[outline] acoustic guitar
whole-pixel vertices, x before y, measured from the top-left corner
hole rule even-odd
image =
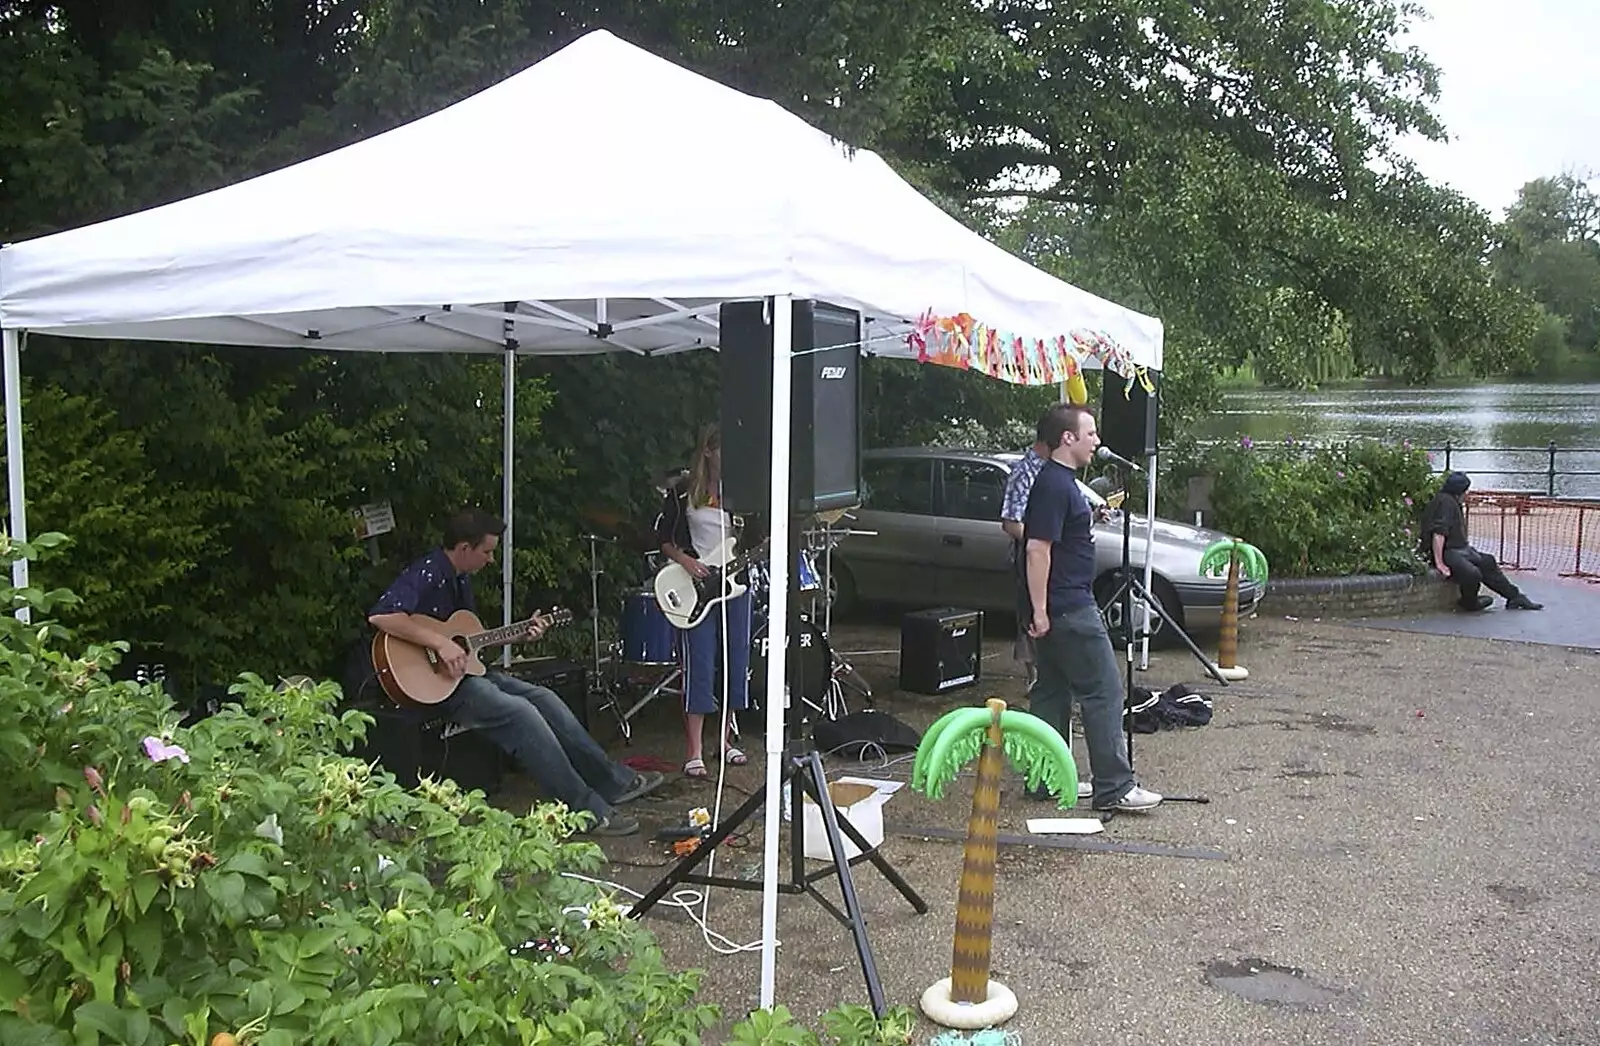
[[[461,679],[451,677],[438,653],[431,648],[380,631],[374,636],[371,653],[373,666],[384,692],[399,705],[410,708],[426,708],[440,704],[453,693]],[[412,620],[457,643],[468,654],[463,675],[483,676],[487,670],[479,655],[480,650],[526,639],[529,628],[538,617],[546,619],[550,628],[573,621],[571,610],[557,608],[522,621],[494,629],[485,629],[477,615],[465,610],[457,611],[448,620],[440,621],[421,615],[413,615]]]

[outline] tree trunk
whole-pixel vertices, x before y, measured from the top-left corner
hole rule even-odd
[[[1222,668],[1236,668],[1238,628],[1239,555],[1236,547],[1230,551],[1229,566],[1220,623],[1220,632],[1218,648],[1218,666]]]
[[[997,826],[1004,755],[1000,717],[1006,706],[1002,700],[992,699],[986,701],[992,717],[979,761],[972,808],[969,819],[959,891],[952,963],[951,1000],[957,1003],[981,1003],[987,999],[990,968],[997,847]]]

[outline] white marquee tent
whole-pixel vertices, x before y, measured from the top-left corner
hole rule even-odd
[[[1063,379],[1062,362],[1131,372],[1163,365],[1161,323],[1072,287],[1012,256],[942,212],[871,152],[852,152],[772,102],[742,94],[598,31],[475,96],[409,124],[283,170],[162,207],[0,249],[0,285],[11,533],[26,538],[19,377],[22,334],[344,350],[494,353],[506,359],[506,520],[511,519],[513,376],[517,354],[668,353],[718,345],[717,309],[726,300],[770,299],[777,362],[788,356],[790,299],[817,298],[862,312],[867,353],[930,358],[1036,384]],[[774,363],[772,548],[787,548],[789,366]],[[772,1005],[776,911],[778,804],[768,803],[762,1005]],[[782,686],[786,637],[781,614],[771,623],[768,693]],[[780,774],[781,709],[773,708],[768,722],[768,785]],[[783,605],[789,567],[779,555],[772,564],[772,600]],[[503,581],[511,608],[508,553]]]

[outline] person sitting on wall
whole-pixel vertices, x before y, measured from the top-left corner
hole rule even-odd
[[[1504,574],[1495,557],[1472,547],[1467,540],[1463,499],[1472,482],[1464,472],[1455,471],[1448,474],[1441,488],[1424,511],[1422,529],[1432,563],[1442,576],[1458,586],[1460,593],[1458,606],[1465,611],[1476,612],[1489,608],[1493,602],[1491,597],[1480,595],[1480,584],[1505,597],[1507,610],[1540,610],[1544,606],[1531,600]]]

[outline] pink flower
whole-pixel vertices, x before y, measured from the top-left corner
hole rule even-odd
[[[185,764],[190,761],[186,751],[180,746],[168,744],[155,736],[147,736],[143,741],[143,748],[148,757],[155,762],[162,762],[172,759],[176,759]]]
[[[1412,507],[1414,504],[1413,499],[1408,495],[1403,496],[1403,502],[1406,507]]]
[[[1245,449],[1249,449],[1253,447],[1253,440],[1247,435],[1240,438],[1240,446]]]
[[[1342,470],[1340,471],[1336,471],[1336,477],[1341,480],[1345,478],[1345,474]]]
[[[85,779],[92,789],[97,792],[103,792],[103,780],[101,775],[95,767],[89,766],[84,768],[83,773]]]

